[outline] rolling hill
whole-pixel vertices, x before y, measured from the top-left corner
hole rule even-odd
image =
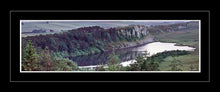
[[[138,22],[132,21],[37,21],[33,22],[27,21],[28,22],[22,21],[22,30],[20,30],[24,33],[25,32],[32,32],[34,30],[41,30],[39,29],[46,30],[54,30],[54,32],[63,32],[61,31],[76,29],[81,27],[98,26],[99,26],[106,29],[114,27],[121,27],[131,25],[143,25],[147,26],[162,25],[166,25],[178,23],[182,23],[184,21],[167,22],[157,22],[151,21],[147,22],[143,21]]]

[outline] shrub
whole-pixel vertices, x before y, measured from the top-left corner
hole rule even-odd
[[[144,54],[144,56],[140,56],[140,55],[134,60],[138,61],[132,64],[129,64],[131,65],[127,67],[127,70],[130,71],[156,71],[160,69],[158,69],[159,65],[157,62],[155,62],[154,58],[150,57],[148,57],[149,53],[147,53],[147,50]]]

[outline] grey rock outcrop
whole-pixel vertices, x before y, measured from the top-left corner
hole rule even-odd
[[[128,28],[119,29],[121,30],[117,31],[125,36],[131,37],[131,36],[140,38],[142,34],[143,35],[147,35],[148,34],[147,27],[143,25],[131,25],[133,26],[129,26]]]

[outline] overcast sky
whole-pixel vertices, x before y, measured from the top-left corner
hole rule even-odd
[[[51,21],[56,22],[60,22],[69,21],[67,22],[75,21],[73,22],[82,21],[80,22],[84,21],[86,22],[87,21],[98,21],[96,22],[100,21],[104,21],[106,22],[110,21],[108,22],[112,21],[117,22],[118,21],[122,21],[127,22],[125,21],[132,22],[177,22],[181,21],[185,22],[194,21],[199,21],[197,20],[21,20],[21,22],[47,22],[47,21],[51,22],[49,21],[53,22]]]

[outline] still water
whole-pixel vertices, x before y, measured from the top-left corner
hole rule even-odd
[[[118,55],[121,60],[121,64],[124,66],[126,66],[134,62],[135,62],[135,58],[140,54],[144,53],[144,51],[148,51],[150,56],[156,54],[160,52],[176,50],[180,50],[193,51],[195,50],[195,48],[187,46],[176,46],[176,43],[168,43],[158,42],[154,42],[152,43],[151,43],[143,45],[136,47],[124,49],[118,50],[115,51],[115,54]],[[69,58],[72,59],[75,63],[76,61],[78,65],[82,67],[95,67],[97,65],[102,64],[106,64],[107,58],[112,52],[105,52],[103,53],[96,54],[85,56],[81,56],[73,57]]]

